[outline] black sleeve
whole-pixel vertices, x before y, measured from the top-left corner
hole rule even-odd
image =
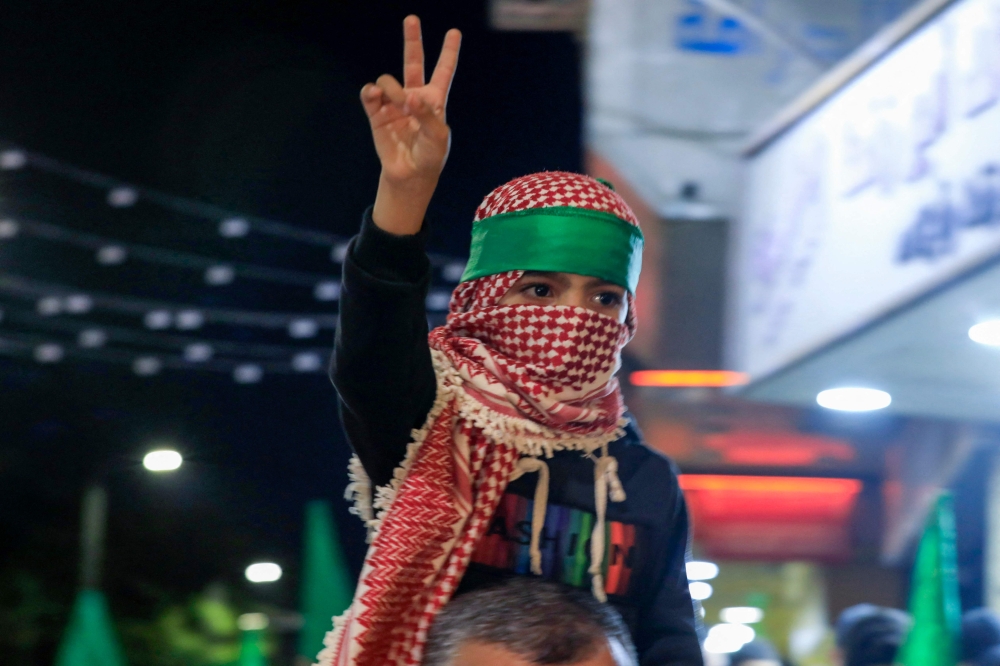
[[[678,483],[674,469],[671,481],[676,492],[671,513],[670,530],[663,552],[662,571],[658,581],[651,585],[649,594],[642,604],[636,640],[641,666],[702,666],[703,660],[698,633],[700,622],[695,617],[686,574],[686,563],[689,553],[689,523],[686,504]]]
[[[412,429],[421,426],[433,404],[436,392],[436,382],[427,341],[428,329],[425,305],[431,270],[424,248],[425,232],[410,236],[398,236],[382,231],[373,223],[370,208],[365,212],[360,232],[351,242],[344,262],[338,325],[329,375],[339,395],[339,412],[349,441],[373,483],[382,486],[391,480],[393,471],[403,460]]]

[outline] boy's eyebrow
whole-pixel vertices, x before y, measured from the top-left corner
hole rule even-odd
[[[524,277],[542,277],[550,279],[563,285],[568,285],[569,281],[563,273],[551,271],[535,271],[529,270],[524,272]]]

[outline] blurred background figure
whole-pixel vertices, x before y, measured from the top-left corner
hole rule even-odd
[[[836,642],[842,666],[887,666],[896,663],[896,657],[910,624],[907,615],[899,610],[879,607],[869,604],[860,604],[851,607],[842,612],[836,624]]]
[[[965,664],[973,664],[982,663],[982,659],[988,659],[987,655],[994,648],[1000,647],[1000,617],[990,608],[977,608],[967,612],[962,616],[961,635],[961,661]]]
[[[730,666],[782,666],[781,656],[771,643],[762,639],[755,639],[744,645],[730,656]]]

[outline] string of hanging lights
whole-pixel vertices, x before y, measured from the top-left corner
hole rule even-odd
[[[0,203],[0,356],[27,359],[45,365],[74,360],[128,366],[136,376],[153,377],[164,371],[204,371],[229,374],[236,383],[255,384],[269,374],[307,374],[323,371],[330,350],[316,339],[336,326],[337,315],[328,310],[340,298],[339,270],[307,270],[308,266],[283,267],[261,262],[260,242],[266,243],[264,255],[278,243],[287,242],[327,248],[329,260],[342,264],[349,247],[344,237],[256,216],[244,215],[207,203],[146,188],[60,162],[43,155],[0,143],[0,173],[29,174],[33,171],[93,192],[83,204],[75,200],[66,213],[52,213],[59,207],[41,206],[42,211],[33,210],[31,197],[18,197],[25,182],[4,178],[4,196]],[[73,252],[74,262],[90,257],[92,270],[82,263],[69,280],[38,276],[29,241]],[[465,261],[432,254],[435,282],[426,300],[429,312],[446,312],[452,285],[460,279]],[[168,211],[177,231],[175,239],[185,248],[196,247],[197,252],[168,247],[161,241],[147,242],[133,237],[154,224],[141,216],[157,209]],[[127,213],[129,240],[51,218],[75,218],[81,204],[88,221],[101,218],[100,205],[117,216]],[[155,276],[156,297],[145,296],[118,271],[143,266]],[[218,247],[204,241],[205,224],[215,225],[212,232],[226,243],[225,251],[255,255],[253,261],[217,256]],[[257,285],[277,290],[279,307],[246,308],[247,300],[256,303]],[[187,285],[179,297],[163,296],[163,286],[176,284]],[[17,271],[4,266],[3,259],[24,259]],[[258,243],[255,254],[248,245],[231,245],[232,240]],[[118,217],[99,229],[121,229]],[[320,312],[309,312],[309,302],[323,304]],[[184,240],[193,227],[201,236]],[[199,283],[204,291],[191,291]]]

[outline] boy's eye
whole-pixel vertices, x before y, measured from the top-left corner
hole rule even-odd
[[[551,295],[551,290],[549,286],[541,283],[529,285],[525,288],[525,292],[529,295],[539,298],[544,298]]]
[[[622,301],[621,295],[614,292],[601,292],[597,298],[599,303],[605,307],[611,307],[619,305]]]

